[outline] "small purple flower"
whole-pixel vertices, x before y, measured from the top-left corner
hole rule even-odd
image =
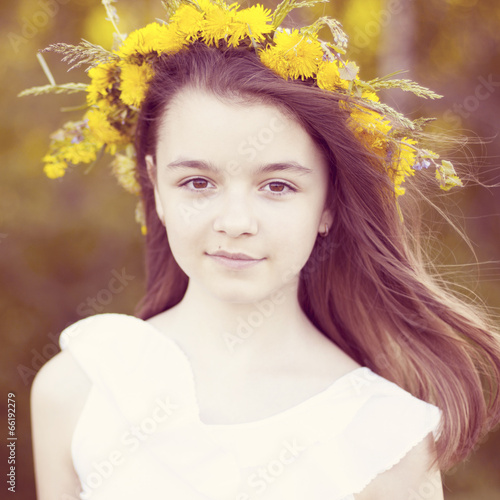
[[[424,168],[428,168],[431,164],[431,162],[429,160],[423,159],[421,161],[417,162],[413,165],[413,169],[416,170],[421,170]]]

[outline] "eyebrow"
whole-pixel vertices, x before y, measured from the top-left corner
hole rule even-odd
[[[260,166],[255,173],[259,174],[268,173],[279,171],[287,171],[296,173],[300,175],[310,174],[314,171],[294,161],[290,162],[276,162]],[[202,160],[194,160],[180,159],[170,163],[166,167],[174,169],[183,167],[204,170],[215,173],[220,173],[221,169],[209,162]]]

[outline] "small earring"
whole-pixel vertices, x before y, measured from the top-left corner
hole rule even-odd
[[[325,230],[326,231],[318,233],[323,237],[326,237],[329,233],[329,229],[328,224],[325,223]]]

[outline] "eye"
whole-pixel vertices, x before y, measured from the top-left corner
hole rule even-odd
[[[292,186],[284,182],[274,181],[264,186],[264,190],[270,192],[275,195],[281,196],[287,194],[298,191]]]
[[[186,181],[181,184],[181,187],[185,187],[193,191],[204,191],[214,186],[206,179],[202,178],[193,178]]]

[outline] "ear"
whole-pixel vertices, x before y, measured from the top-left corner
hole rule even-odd
[[[149,178],[154,189],[155,204],[158,217],[165,227],[164,216],[164,212],[163,207],[161,203],[161,199],[159,194],[157,182],[156,167],[155,162],[152,155],[146,155],[145,159]]]
[[[330,210],[325,208],[321,216],[319,225],[318,229],[318,233],[323,236],[323,235],[326,236],[331,229],[333,222],[333,217]]]
[[[156,184],[156,167],[155,162],[152,155],[146,155],[145,158],[147,168],[148,176],[153,186],[157,185]]]

